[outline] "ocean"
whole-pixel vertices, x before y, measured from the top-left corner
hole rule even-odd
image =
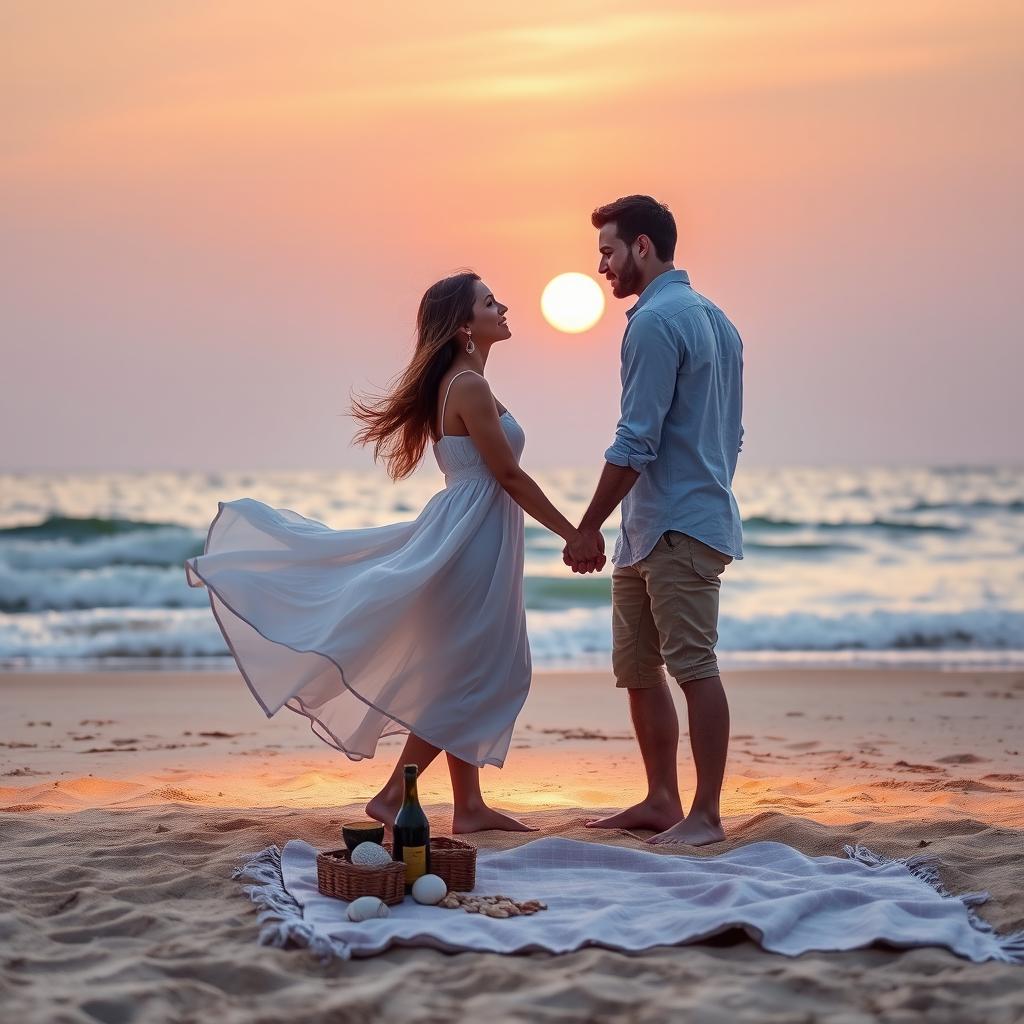
[[[719,648],[724,666],[780,666],[796,664],[850,664],[1024,666],[1024,469],[1004,467],[897,468],[751,468],[741,467],[735,484],[745,526],[745,559],[729,566],[723,578]],[[67,669],[96,666],[200,668],[232,665],[204,592],[187,587],[182,562],[201,550],[218,501],[249,496],[345,530],[413,519],[428,497],[444,485],[436,471],[425,469],[397,486],[377,472],[31,473],[0,475],[0,667]],[[610,565],[601,575],[573,576],[561,562],[561,540],[528,519],[526,533],[526,602],[533,661],[540,668],[592,668],[610,665]],[[588,503],[597,472],[593,469],[537,473],[536,478],[554,503],[574,522]],[[606,530],[610,551],[618,522],[610,521]]]

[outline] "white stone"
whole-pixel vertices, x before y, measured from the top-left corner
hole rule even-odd
[[[424,905],[435,905],[445,898],[448,892],[446,884],[439,876],[432,874],[425,874],[415,881],[412,888],[412,895],[415,901]]]
[[[347,910],[348,919],[354,922],[359,922],[379,918],[387,918],[390,914],[390,909],[384,902],[377,897],[368,895],[357,898],[350,903]]]
[[[375,867],[392,863],[391,855],[380,845],[370,842],[364,842],[359,844],[351,854],[351,862],[353,865]]]

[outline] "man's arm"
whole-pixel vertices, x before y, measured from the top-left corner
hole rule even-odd
[[[585,573],[602,569],[606,563],[603,537],[600,531],[604,522],[634,485],[640,474],[629,468],[606,463],[603,470],[592,500],[579,526],[580,548],[591,557],[583,559],[572,558],[568,544],[563,552],[563,561],[576,572]]]
[[[663,425],[674,398],[683,355],[681,345],[665,320],[658,313],[641,311],[636,314],[623,342],[621,378],[622,382],[621,411],[613,442],[604,455],[607,462],[616,466],[627,467],[639,474],[657,457]]]
[[[621,413],[614,442],[605,454],[606,462],[591,502],[580,524],[581,540],[604,549],[600,532],[601,526],[634,486],[644,468],[657,457],[663,424],[673,401],[682,356],[676,340],[665,322],[658,314],[640,311],[631,324],[623,343]],[[577,571],[590,571],[604,567],[604,555],[581,563],[573,563],[566,552],[563,559]]]
[[[629,492],[640,477],[640,473],[628,466],[621,466],[606,462],[598,482],[592,501],[583,517],[579,528],[581,532],[590,531],[599,531],[606,520]]]

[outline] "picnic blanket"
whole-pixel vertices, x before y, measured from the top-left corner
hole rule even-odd
[[[260,909],[261,944],[304,946],[323,959],[372,956],[394,946],[427,946],[444,951],[567,952],[591,945],[633,952],[657,946],[693,943],[738,927],[768,951],[793,956],[809,951],[848,951],[881,942],[895,947],[942,946],[971,961],[1024,962],[1024,932],[1000,936],[972,909],[990,897],[982,891],[954,896],[943,891],[934,862],[926,857],[890,860],[860,846],[845,846],[846,857],[810,857],[783,843],[760,841],[711,857],[675,856],[548,836],[507,851],[479,851],[475,893],[545,901],[549,909],[529,916],[500,919],[416,904],[409,896],[385,918],[353,924],[346,917],[347,903],[318,893],[315,848],[299,839],[258,852],[234,874],[254,881],[245,890]]]

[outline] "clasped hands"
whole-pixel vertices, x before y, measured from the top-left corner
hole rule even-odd
[[[563,551],[563,561],[575,573],[584,574],[602,570],[606,562],[604,551],[604,539],[599,529],[581,527],[574,539],[567,543]]]

